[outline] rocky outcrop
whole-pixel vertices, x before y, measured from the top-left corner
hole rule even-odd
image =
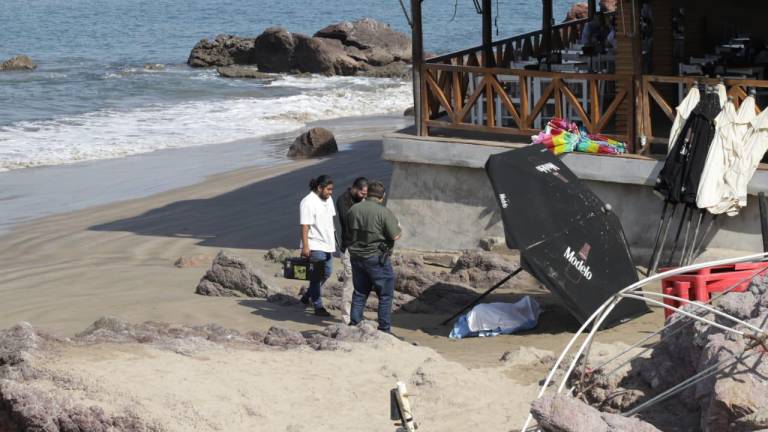
[[[411,62],[411,41],[405,34],[395,31],[385,24],[369,18],[365,18],[354,22],[346,21],[326,27],[316,33],[315,37],[340,40],[345,47],[354,47],[361,51],[355,56],[371,65],[379,66],[396,61]],[[357,52],[350,48],[350,52],[357,53]]]
[[[354,327],[338,324],[327,327],[320,333],[306,337],[298,332],[277,327],[270,328],[266,335],[253,331],[243,333],[214,324],[195,326],[156,322],[134,324],[112,317],[103,317],[72,339],[58,339],[40,332],[28,323],[21,323],[9,329],[0,330],[0,431],[92,432],[101,431],[158,432],[165,429],[156,426],[152,418],[144,418],[130,409],[102,407],[91,402],[92,392],[81,398],[82,384],[68,376],[46,368],[46,359],[58,355],[62,348],[86,347],[102,344],[144,344],[186,356],[191,356],[201,351],[228,348],[269,350],[308,347],[317,351],[351,349],[351,343],[366,343],[384,340],[400,344],[396,339],[377,331],[375,322],[365,321]],[[115,389],[103,387],[97,391],[111,392]],[[109,397],[120,398],[122,394],[115,393]]]
[[[289,258],[293,256],[293,253],[288,249],[283,247],[279,247],[268,250],[264,256],[264,260],[270,262],[282,264]]]
[[[606,376],[599,370],[594,371],[584,380],[574,380],[577,389],[585,388],[579,397],[605,412],[623,412],[700,374],[704,374],[703,379],[640,413],[641,418],[661,429],[698,430],[705,432],[755,430],[761,429],[768,407],[768,362],[764,361],[766,340],[760,337],[743,336],[717,328],[700,321],[693,321],[680,314],[675,314],[670,317],[650,358],[638,358],[633,360],[629,369],[623,373]],[[754,279],[748,291],[728,293],[712,302],[717,308],[758,328],[764,328],[768,322],[768,276]],[[700,315],[707,320],[730,326],[750,336],[755,331],[744,325],[734,323],[693,305],[686,305],[683,310]],[[751,430],[748,425],[757,425]]]
[[[281,290],[271,286],[267,283],[264,276],[256,269],[240,258],[222,251],[216,256],[211,267],[200,281],[196,290],[197,294],[209,296],[242,297],[254,297],[267,298],[273,295],[282,294]]]
[[[407,78],[411,56],[411,43],[407,36],[391,29],[388,25],[368,18],[355,21],[346,21],[326,27],[312,36],[292,32],[279,27],[271,27],[255,38],[244,38],[228,35],[217,36],[213,41],[201,40],[193,49],[188,60],[189,65],[195,67],[242,65],[256,65],[259,71],[269,73],[315,73],[329,75],[356,75]]]
[[[204,39],[198,42],[193,48],[187,62],[191,66],[196,67],[227,66],[235,64],[247,65],[256,63],[253,38],[244,38],[231,35],[218,35],[215,39],[211,40]]]
[[[37,65],[32,61],[32,59],[25,55],[17,55],[1,63],[0,64],[0,71],[11,71],[28,70],[32,70],[36,69]]]
[[[533,402],[531,412],[542,430],[546,432],[582,432],[586,431],[595,432],[661,432],[650,424],[634,418],[629,418],[616,414],[604,413],[572,397],[560,394],[555,396],[545,396]]]
[[[270,74],[259,71],[257,68],[245,66],[220,66],[216,68],[219,76],[226,78],[234,78],[257,79],[263,81],[273,81],[278,78],[274,74]]]
[[[313,128],[298,136],[294,141],[290,147],[286,156],[297,159],[320,157],[338,152],[338,147],[334,136],[332,132],[324,128]]]

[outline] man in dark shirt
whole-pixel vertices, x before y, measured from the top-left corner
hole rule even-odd
[[[353,183],[336,201],[336,208],[340,226],[340,230],[342,238],[339,242],[343,267],[342,306],[342,319],[344,323],[349,324],[352,294],[353,290],[352,269],[349,253],[347,249],[349,241],[344,238],[345,228],[345,217],[354,204],[361,202],[366,197],[368,185],[368,180],[364,177],[358,177]]]
[[[394,292],[395,277],[390,258],[391,252],[395,242],[401,235],[400,225],[393,213],[383,205],[385,190],[383,183],[373,180],[368,186],[368,193],[365,200],[353,206],[345,216],[345,236],[348,240],[348,250],[351,258],[354,289],[352,298],[351,319],[350,324],[355,325],[362,321],[366,301],[371,291],[375,291],[379,299],[378,314],[379,331],[390,332],[391,325],[391,310]]]

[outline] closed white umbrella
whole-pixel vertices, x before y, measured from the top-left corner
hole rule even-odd
[[[736,168],[738,172],[737,183],[737,190],[738,206],[742,208],[747,206],[747,190],[748,184],[755,172],[768,147],[768,107],[751,121],[751,127],[745,138],[745,143],[743,151],[739,155],[737,152]]]
[[[755,116],[755,101],[752,96],[748,96],[737,111],[731,102],[727,103],[722,114],[728,117],[729,121],[717,124],[718,154],[713,155],[713,164],[716,164],[718,169],[711,172],[712,177],[707,180],[706,191],[700,186],[699,193],[703,192],[705,196],[701,203],[697,202],[700,208],[706,208],[713,214],[727,213],[731,216],[737,215],[739,210],[738,201],[738,184],[740,176],[736,165],[740,155],[745,153],[745,139],[751,128],[751,123]]]
[[[703,209],[709,209],[711,213],[717,213],[711,209],[720,204],[722,199],[728,195],[725,189],[725,175],[732,161],[732,146],[730,129],[737,116],[737,110],[732,102],[727,102],[721,112],[715,119],[716,130],[713,140],[709,149],[699,185],[696,198],[697,207]]]
[[[685,97],[681,102],[676,109],[676,114],[670,133],[668,149],[668,153],[671,151],[678,136],[690,114],[700,101],[700,93],[697,86],[693,86]]]

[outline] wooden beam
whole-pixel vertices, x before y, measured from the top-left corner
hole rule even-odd
[[[595,16],[596,12],[596,5],[597,1],[595,0],[588,0],[588,17],[590,20]]]
[[[416,128],[416,134],[420,136],[428,134],[425,126],[424,128],[424,116],[427,115],[423,110],[424,103],[421,99],[426,92],[425,84],[422,80],[421,74],[424,61],[423,46],[423,37],[421,5],[422,0],[411,0],[412,38],[412,64],[413,84],[414,106],[414,117]]]
[[[482,0],[482,37],[483,53],[484,67],[494,67],[496,63],[493,55],[492,38],[492,0]]]
[[[542,44],[543,46],[542,53],[545,57],[547,66],[547,70],[551,70],[551,61],[552,39],[552,30],[553,8],[552,0],[542,0],[543,4],[542,12]]]

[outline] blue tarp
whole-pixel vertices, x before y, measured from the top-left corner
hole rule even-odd
[[[449,335],[450,339],[461,339],[467,337],[479,337],[496,336],[500,334],[508,334],[531,329],[537,326],[540,309],[539,304],[528,295],[514,303],[496,303],[480,304],[476,306],[466,314],[459,317]]]

